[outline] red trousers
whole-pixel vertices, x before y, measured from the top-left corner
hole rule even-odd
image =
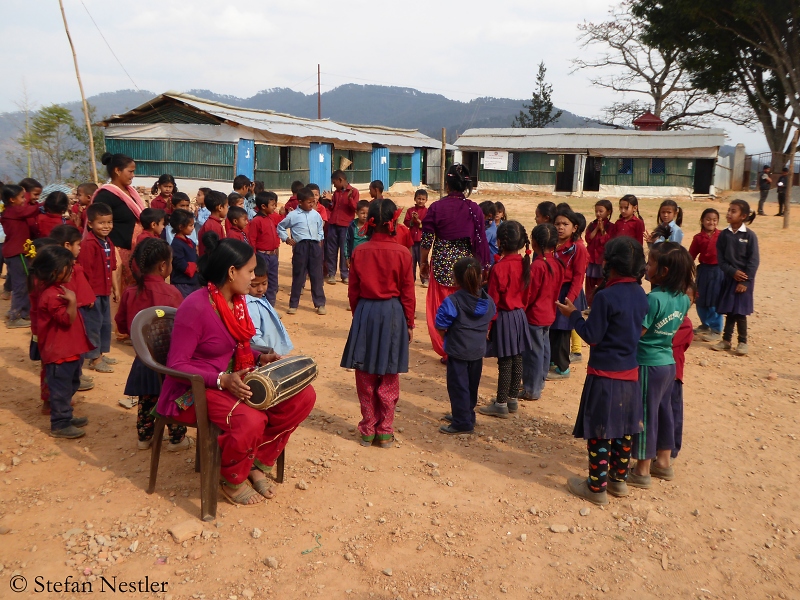
[[[373,439],[377,434],[380,439],[390,439],[393,434],[393,424],[395,408],[399,398],[399,374],[374,375],[356,369],[355,374],[357,393],[361,407],[362,419],[358,427],[363,439]]]
[[[247,478],[251,469],[256,461],[264,466],[272,467],[288,442],[290,436],[310,413],[316,401],[316,394],[313,386],[309,386],[293,397],[265,411],[257,410],[237,401],[230,392],[206,389],[209,419],[222,430],[217,440],[221,450],[221,476],[226,482],[236,485],[243,483]],[[193,423],[196,419],[194,405],[181,413],[181,418]]]
[[[429,334],[433,349],[439,356],[446,358],[443,339],[436,330],[435,323],[437,313],[440,306],[447,297],[457,291],[458,287],[452,287],[444,286],[436,282],[435,278],[432,275],[429,280],[429,285],[426,298],[426,318]]]

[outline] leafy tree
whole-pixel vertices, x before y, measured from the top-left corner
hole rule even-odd
[[[89,154],[90,150],[88,132],[83,122],[75,121],[70,130],[70,134],[77,143],[76,147],[68,152],[67,158],[72,164],[72,170],[70,174],[69,181],[76,184],[92,181],[92,174]],[[95,149],[95,155],[94,160],[99,173],[101,167],[100,160],[105,150],[104,130],[92,124],[92,130]],[[93,124],[96,120],[96,108],[88,103],[89,118]]]
[[[54,104],[42,108],[31,119],[29,133],[23,134],[20,144],[23,148],[31,150],[35,174],[47,182],[62,181],[65,169],[70,159],[70,152],[74,147],[75,143],[70,131],[75,127],[75,121],[70,111],[64,107]]]
[[[519,114],[514,120],[513,127],[528,128],[543,128],[552,123],[556,122],[563,113],[560,109],[553,115],[554,106],[551,99],[552,91],[552,85],[546,83],[545,80],[546,69],[543,61],[538,65],[538,73],[536,79],[536,85],[530,104],[523,104],[527,112],[521,110]]]

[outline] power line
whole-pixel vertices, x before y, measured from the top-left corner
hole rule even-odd
[[[123,71],[137,90],[141,92],[142,91],[125,68],[110,45],[83,1],[84,0],[80,0],[81,3],[90,19],[96,28],[101,37],[111,53]]]

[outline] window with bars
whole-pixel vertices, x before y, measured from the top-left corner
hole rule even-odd
[[[661,175],[666,173],[666,159],[662,158],[654,158],[650,160],[650,164],[649,173],[656,175]]]
[[[629,158],[619,158],[618,161],[618,174],[625,175],[633,175],[633,159]]]
[[[520,158],[519,153],[509,153],[508,158],[508,171],[514,172],[518,172],[520,168]]]

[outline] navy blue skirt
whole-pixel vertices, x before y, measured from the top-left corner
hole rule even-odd
[[[529,329],[526,315],[523,309],[519,308],[511,311],[498,310],[497,318],[492,327],[485,357],[505,358],[520,355],[524,352],[529,351],[533,348],[533,344]]]
[[[408,372],[409,351],[408,326],[402,306],[398,298],[386,300],[373,300],[361,298],[356,308],[340,366],[378,375],[403,373]]]
[[[123,394],[130,396],[145,396],[150,395],[159,396],[161,389],[161,381],[158,374],[145,366],[137,356],[132,365]]]
[[[716,313],[723,314],[749,315],[753,313],[754,307],[754,281],[747,282],[747,290],[742,293],[736,293],[735,289],[738,284],[732,277],[724,276],[716,306]]]
[[[643,430],[643,406],[639,381],[624,381],[593,375],[587,375],[584,385],[577,417],[573,432],[573,437],[587,439],[614,439],[638,433]]]
[[[556,319],[550,329],[565,330],[571,330],[569,323],[569,318],[562,315],[560,310],[556,309]],[[580,293],[574,302],[574,306],[580,311],[587,310],[588,306],[584,290],[581,289]],[[563,284],[558,296],[559,302],[563,303],[572,282],[568,282]]]
[[[707,308],[716,307],[723,279],[723,274],[718,265],[704,264],[699,264],[697,268],[697,273],[696,280],[698,291],[696,302],[696,306],[702,308]]]

